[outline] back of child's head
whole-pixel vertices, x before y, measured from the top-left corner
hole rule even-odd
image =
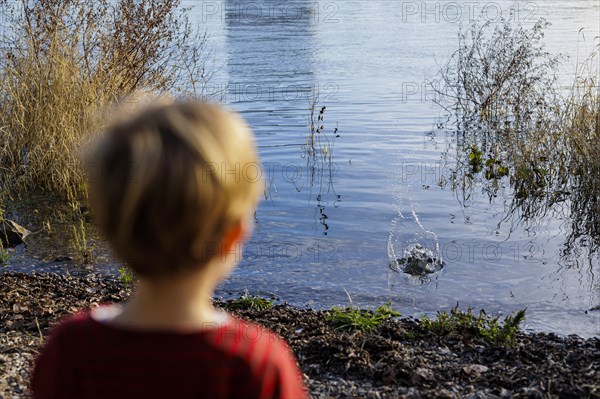
[[[260,169],[251,131],[240,117],[216,105],[194,102],[177,102],[150,105],[128,119],[113,124],[89,150],[84,161],[88,177],[89,200],[97,223],[116,252],[140,276],[151,278],[173,275],[200,267],[219,255],[221,240],[234,225],[250,215],[258,200],[261,189]]]

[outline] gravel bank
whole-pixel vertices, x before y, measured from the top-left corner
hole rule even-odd
[[[551,334],[520,334],[516,348],[509,349],[495,347],[476,337],[451,338],[435,336],[413,319],[389,320],[371,333],[336,331],[327,319],[328,312],[297,308],[285,305],[276,305],[265,310],[238,309],[233,312],[276,331],[289,342],[297,357],[312,396],[316,398],[344,397],[369,398],[427,397],[454,398],[502,398],[507,397],[544,398],[600,398],[600,338],[583,339],[576,336],[562,337]],[[30,367],[51,326],[67,313],[108,301],[121,302],[129,296],[131,290],[115,279],[97,276],[79,277],[49,274],[0,273],[0,398],[26,398]],[[227,302],[216,301],[219,306],[227,306]]]

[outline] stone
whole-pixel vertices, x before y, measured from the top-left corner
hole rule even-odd
[[[24,243],[24,239],[31,233],[29,231],[12,220],[5,219],[0,222],[0,240],[4,247],[14,247]]]
[[[478,364],[474,364],[466,366],[462,367],[463,372],[469,376],[475,378],[479,378],[481,374],[487,372],[489,368],[487,366]]]
[[[411,382],[414,384],[420,384],[429,382],[434,380],[434,375],[432,370],[424,367],[418,367],[414,372],[411,378]]]

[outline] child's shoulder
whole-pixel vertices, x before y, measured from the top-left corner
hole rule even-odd
[[[72,335],[87,329],[91,329],[91,309],[82,309],[72,313],[63,315],[59,322],[51,328],[51,336],[72,336]]]
[[[254,366],[259,365],[256,363],[278,363],[285,362],[290,358],[294,358],[286,341],[273,331],[256,323],[238,317],[229,313],[228,318],[222,329],[216,334],[212,334],[214,344],[227,352],[231,356],[241,358],[244,362]]]
[[[225,325],[225,329],[224,336],[229,340],[243,340],[252,343],[261,343],[284,344],[286,343],[279,337],[279,335],[270,329],[251,321],[241,318],[230,313],[227,313],[227,322]]]
[[[77,351],[85,345],[85,341],[90,337],[91,326],[90,321],[89,310],[81,310],[74,313],[63,315],[59,322],[51,326],[44,349],[48,353],[56,355],[60,354],[65,358],[73,358],[77,356]]]

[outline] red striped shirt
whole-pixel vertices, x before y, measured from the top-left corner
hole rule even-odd
[[[236,398],[268,398],[303,399],[308,397],[295,359],[287,344],[273,332],[230,315],[224,323],[194,333],[182,333],[166,331],[144,331],[117,327],[95,320],[87,310],[70,317],[54,329],[36,361],[32,379],[32,389],[35,399],[150,398]]]

